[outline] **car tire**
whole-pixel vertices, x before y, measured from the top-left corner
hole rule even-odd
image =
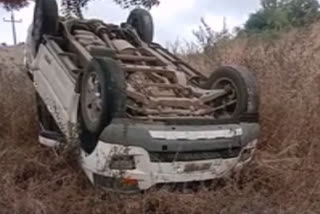
[[[81,81],[80,100],[81,117],[83,122],[83,129],[95,136],[99,135],[104,128],[109,125],[113,118],[117,117],[119,118],[125,116],[126,104],[126,90],[124,73],[117,62],[108,58],[96,58],[92,63],[88,70],[84,73]]]
[[[126,115],[126,103],[127,99],[126,86],[126,82],[125,75],[119,64],[115,60],[107,58],[97,58],[96,60],[100,65],[103,70],[110,73],[110,82],[109,86],[111,96],[110,97],[113,101],[110,109],[111,111],[111,118],[124,118]]]
[[[57,140],[57,141],[61,142],[65,140],[63,135],[60,129],[55,121],[52,116],[44,102],[38,93],[36,93],[36,107],[39,126],[40,135],[53,140]]]
[[[128,17],[127,22],[130,25],[135,29],[141,40],[147,43],[151,43],[153,41],[154,33],[154,25],[152,15],[146,10],[141,8],[137,8],[137,9],[132,10]]]
[[[232,114],[231,117],[235,119],[239,119],[243,121],[254,121],[258,120],[259,104],[259,96],[256,79],[252,73],[247,68],[240,66],[226,66],[219,68],[214,72],[213,72],[207,81],[203,86],[204,89],[222,89],[221,85],[225,84],[228,80],[233,86],[237,97],[237,102]]]
[[[43,35],[45,34],[50,35],[54,35],[57,33],[58,29],[58,7],[56,1],[57,0],[36,0],[36,5],[35,5],[33,21],[32,26],[32,36],[34,43],[34,52],[38,52],[37,51],[42,40]]]

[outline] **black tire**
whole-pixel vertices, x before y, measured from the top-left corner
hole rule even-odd
[[[113,101],[109,104],[111,104],[110,109],[111,118],[124,118],[126,115],[126,103],[127,99],[126,86],[126,81],[124,73],[119,64],[114,60],[110,58],[96,58],[97,61],[105,73],[106,72],[110,73],[110,81],[109,86],[110,94],[110,99]]]
[[[34,11],[33,24],[32,35],[34,43],[34,50],[36,53],[42,40],[43,35],[47,34],[48,35],[55,35],[58,31],[58,7],[56,1],[57,0],[36,0],[36,3]]]
[[[110,124],[111,120],[115,117],[122,117],[125,115],[126,105],[126,94],[125,79],[124,74],[117,62],[111,59],[105,58],[97,58],[92,62],[92,66],[84,74],[81,81],[80,97],[81,107],[81,115],[83,122],[84,127],[83,128],[94,135],[99,135],[104,128]],[[93,115],[90,115],[90,111],[94,108],[88,100],[90,98],[89,89],[89,85],[90,78],[96,78],[95,81],[98,81],[99,85],[97,87],[99,91],[99,101],[100,107],[95,106],[97,110],[96,118],[93,119]]]
[[[42,99],[38,93],[36,93],[36,104],[37,114],[39,126],[39,131],[41,136],[55,140],[61,141],[65,140],[62,133],[54,119],[49,111],[46,106]]]
[[[51,116],[49,112],[42,99],[38,93],[36,93],[36,104],[37,114],[39,125],[40,130],[43,129],[50,129],[52,126],[50,119],[51,119],[50,116]]]
[[[218,83],[225,80],[232,82],[234,88],[236,92],[237,99],[237,103],[232,113],[231,117],[235,119],[246,120],[258,120],[259,104],[259,95],[256,80],[252,72],[250,72],[247,68],[240,66],[226,66],[218,69],[214,72],[212,74],[202,88],[209,89],[221,89]]]
[[[131,25],[137,32],[141,40],[147,43],[151,43],[153,41],[154,33],[154,26],[153,19],[151,15],[147,10],[139,8],[132,10],[127,20],[127,23]]]

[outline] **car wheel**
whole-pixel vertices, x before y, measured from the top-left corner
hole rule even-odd
[[[137,33],[143,42],[150,43],[153,41],[154,32],[154,28],[153,19],[150,13],[146,10],[144,9],[139,8],[132,10],[127,20],[127,23],[131,25],[137,32]]]
[[[36,0],[36,3],[34,11],[34,16],[32,26],[32,36],[34,43],[34,51],[36,52],[38,49],[42,39],[43,34],[54,35],[57,33],[58,29],[58,7],[56,1],[57,0]]]
[[[59,141],[64,141],[64,137],[62,133],[45,104],[42,99],[38,93],[36,93],[36,104],[37,114],[39,126],[40,135],[45,137],[48,138]]]
[[[110,124],[112,119],[116,117],[120,118],[125,116],[126,104],[126,90],[124,73],[122,71],[118,63],[112,59],[104,58],[98,58],[100,59],[95,59],[90,67],[84,74],[81,81],[80,98],[80,106],[83,135],[86,138],[91,135],[93,139],[98,137],[104,128]],[[91,145],[84,145],[85,148],[93,148],[92,142],[88,142]],[[81,142],[85,144],[86,142]]]
[[[216,111],[214,116],[219,119],[223,119],[230,118],[248,120],[258,120],[259,100],[259,96],[255,77],[247,68],[240,66],[226,66],[218,69],[214,72],[212,74],[202,88],[209,89],[223,89],[228,93],[224,96],[222,96],[213,102],[213,107],[224,106],[222,109]]]

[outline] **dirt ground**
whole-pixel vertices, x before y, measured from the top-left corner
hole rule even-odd
[[[129,214],[142,213],[169,214],[173,213],[208,214],[311,214],[320,213],[320,153],[320,133],[320,113],[319,109],[320,99],[320,53],[320,24],[318,23],[309,28],[284,32],[274,39],[251,38],[239,38],[218,50],[219,62],[213,60],[210,53],[190,56],[189,62],[202,70],[211,71],[220,64],[243,64],[255,72],[259,82],[261,94],[261,116],[262,134],[258,151],[254,162],[246,167],[243,171],[219,183],[219,187],[212,190],[202,189],[195,193],[183,193],[171,192],[163,189],[142,194],[127,196],[102,191],[93,187],[79,168],[72,152],[67,151],[61,152],[46,148],[37,143],[37,127],[34,103],[34,91],[22,68],[23,46],[0,48],[0,193],[0,213],[35,214],[87,214],[118,213]]]

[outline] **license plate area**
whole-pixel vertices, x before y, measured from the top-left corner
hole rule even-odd
[[[193,164],[186,164],[184,168],[184,172],[187,173],[202,171],[206,171],[210,170],[210,169],[212,165],[212,163],[197,164],[191,163]]]

